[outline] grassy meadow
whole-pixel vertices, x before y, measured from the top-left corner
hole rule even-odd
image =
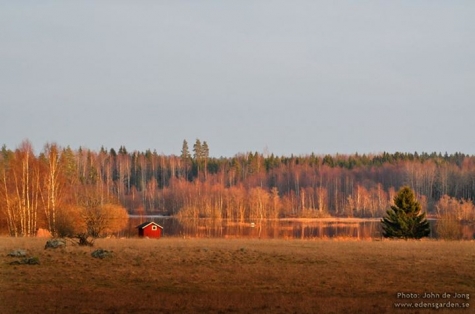
[[[397,309],[393,304],[397,302],[463,303],[472,305],[470,298],[475,296],[475,241],[456,242],[428,240],[415,241],[295,240],[201,239],[163,238],[159,240],[145,239],[98,239],[93,247],[80,247],[69,242],[66,248],[44,250],[46,238],[18,238],[0,237],[0,313],[395,313],[433,313],[435,309]],[[12,261],[20,259],[6,255],[14,249],[26,249],[29,256],[40,258],[40,265],[11,265]],[[113,251],[113,256],[105,259],[94,259],[90,253],[99,248]],[[437,313],[473,313],[473,309],[441,309]],[[418,295],[417,299],[397,298],[399,293]],[[458,298],[442,299],[443,293],[460,294]],[[424,293],[434,293],[435,299],[420,299]]]

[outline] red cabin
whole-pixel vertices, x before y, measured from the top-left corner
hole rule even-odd
[[[137,226],[138,232],[139,237],[158,238],[162,236],[163,231],[163,227],[154,222],[145,222]]]

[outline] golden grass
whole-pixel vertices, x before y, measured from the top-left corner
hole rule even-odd
[[[398,292],[422,294],[428,292],[441,294],[445,292],[475,295],[475,245],[474,241],[458,242],[432,241],[373,241],[327,240],[308,241],[296,240],[196,239],[163,238],[159,240],[135,239],[98,239],[92,249],[70,245],[64,249],[44,250],[45,238],[10,238],[2,237],[0,241],[0,313],[390,313],[430,313],[430,310],[395,309],[393,303],[414,301],[396,298]],[[5,256],[11,251],[19,248],[27,250],[31,256],[39,257],[41,265],[9,265],[14,258]],[[97,248],[112,250],[115,257],[101,260],[92,258],[90,253]],[[471,310],[438,310],[439,313],[470,313]],[[468,303],[472,300],[449,300]],[[439,299],[428,302],[447,302]]]

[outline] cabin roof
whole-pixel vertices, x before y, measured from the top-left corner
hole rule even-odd
[[[146,222],[145,222],[137,226],[136,228],[141,229],[143,229],[149,226],[150,225],[154,225],[162,229],[163,229],[163,227],[154,222],[148,221]]]

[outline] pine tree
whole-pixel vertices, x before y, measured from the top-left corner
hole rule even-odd
[[[193,156],[194,160],[193,161],[194,165],[196,168],[196,177],[199,177],[201,168],[202,158],[203,153],[202,152],[202,145],[200,140],[198,139],[196,139],[196,141],[193,147],[194,154]]]
[[[200,160],[202,157],[202,145],[200,140],[198,139],[196,139],[196,141],[193,147],[194,155],[195,156],[193,156],[195,160]]]
[[[403,186],[394,199],[395,206],[394,204],[387,212],[387,216],[382,219],[383,236],[390,238],[402,238],[406,239],[411,238],[419,239],[428,236],[430,233],[430,227],[420,204],[417,200],[413,191],[408,186]]]
[[[206,159],[209,158],[209,149],[208,145],[206,141],[204,141],[201,147],[202,158]]]
[[[209,149],[208,145],[206,141],[204,141],[202,145],[201,154],[202,152],[202,157],[204,164],[204,168],[203,166],[205,178],[206,181],[207,175],[208,162],[209,154]]]
[[[183,175],[187,180],[188,178],[188,168],[189,162],[191,159],[191,153],[190,155],[188,144],[186,140],[183,140],[183,142],[181,154],[181,158],[183,165]]]
[[[191,153],[190,155],[188,144],[186,140],[183,140],[181,155],[182,160],[187,160],[191,158]]]

